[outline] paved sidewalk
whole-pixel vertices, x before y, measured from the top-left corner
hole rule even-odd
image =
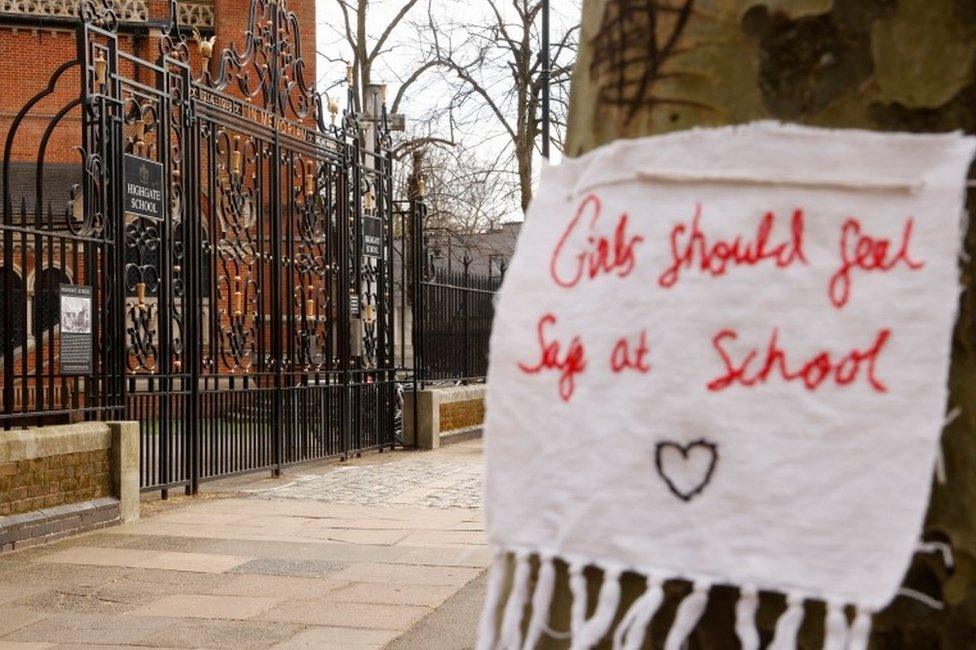
[[[208,486],[202,497],[149,504],[149,514],[140,522],[73,538],[49,546],[0,555],[0,650],[64,647],[379,648],[396,639],[479,576],[488,564],[480,506],[483,469],[480,441],[475,440],[428,452],[372,453],[343,465],[333,463],[291,468],[283,479],[244,477]],[[460,649],[457,644],[427,647]]]

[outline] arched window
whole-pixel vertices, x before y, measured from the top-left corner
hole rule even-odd
[[[6,295],[6,266],[0,266],[0,305],[9,310],[13,317],[12,332],[5,332],[6,317],[0,314],[0,341],[5,340],[7,336],[13,336],[14,345],[18,346],[22,344],[26,323],[26,295],[24,281],[16,269],[12,270],[13,289],[11,297]]]
[[[71,284],[71,280],[62,269],[55,267],[49,267],[44,269],[36,276],[34,288],[33,321],[33,335],[39,339],[59,323],[60,313],[60,285],[65,284]]]

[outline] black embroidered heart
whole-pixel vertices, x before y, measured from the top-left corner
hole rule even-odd
[[[656,447],[655,460],[657,471],[673,494],[684,501],[689,501],[703,491],[710,481],[718,461],[717,445],[702,439],[683,445],[672,441],[659,442]]]

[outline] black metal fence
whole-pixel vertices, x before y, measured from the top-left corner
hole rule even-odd
[[[410,199],[398,213],[393,206],[393,155],[385,108],[377,104],[363,113],[325,114],[322,101],[304,81],[298,24],[282,2],[251,0],[243,47],[229,47],[199,70],[191,69],[189,34],[178,25],[174,1],[155,62],[124,52],[111,1],[91,0],[77,27],[77,52],[9,123],[4,148],[0,234],[0,427],[7,428],[99,419],[128,419],[140,422],[143,490],[196,489],[201,481],[262,469],[277,472],[288,464],[395,446],[402,413],[402,392],[426,382],[480,380],[485,376],[497,278],[437,268],[425,247],[423,183],[415,179]],[[77,140],[81,162],[66,173],[45,159],[54,133]],[[87,348],[65,338],[79,323],[64,298],[79,292],[89,301],[84,314]],[[132,182],[159,196],[152,210],[129,203]],[[412,360],[405,355],[407,297],[412,311]],[[15,141],[19,151],[37,152],[37,160],[14,160]],[[90,363],[67,363],[66,350]],[[73,92],[60,109],[48,104]],[[394,321],[397,297],[402,320]]]
[[[418,313],[419,351],[417,366],[423,381],[456,380],[483,380],[487,373],[489,340],[494,312],[494,298],[502,279],[472,274],[466,268],[462,271],[450,271],[435,268],[420,284],[422,310]]]
[[[179,25],[174,1],[155,62],[125,53],[112,1],[86,1],[77,30],[77,56],[59,68],[45,88],[14,117],[7,130],[3,166],[3,215],[0,235],[0,427],[30,426],[84,419],[133,419],[141,424],[143,490],[196,489],[199,482],[233,474],[394,446],[400,371],[394,359],[392,292],[392,154],[385,109],[377,103],[360,113],[330,114],[304,78],[299,25],[283,2],[251,0],[243,42],[217,53],[198,69],[191,68],[192,35]],[[89,292],[90,367],[67,368],[63,287]],[[67,188],[45,160],[52,133],[66,131],[77,143],[82,161]],[[129,183],[143,183],[160,198],[147,213],[127,201]],[[37,160],[13,161],[14,142],[20,151],[38,151]],[[68,93],[74,93],[63,107],[51,109],[49,102]],[[40,135],[33,125],[47,118]]]

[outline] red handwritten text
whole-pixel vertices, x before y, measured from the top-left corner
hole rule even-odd
[[[540,318],[537,325],[537,340],[539,348],[539,361],[534,365],[518,363],[519,370],[528,374],[537,374],[545,370],[555,370],[560,373],[558,386],[559,396],[564,402],[569,402],[575,390],[575,377],[586,369],[585,347],[579,337],[574,335],[563,355],[560,341],[547,341],[546,334],[546,328],[556,324],[557,320],[555,315],[547,313]]]
[[[613,347],[610,363],[614,373],[620,373],[626,369],[632,369],[644,374],[650,371],[650,366],[646,359],[649,350],[646,330],[642,330],[635,348],[631,351],[631,343],[625,338],[619,339]]]
[[[595,194],[588,194],[581,202],[574,217],[560,237],[550,259],[550,274],[555,283],[562,287],[571,288],[577,285],[584,276],[592,279],[602,274],[616,273],[620,278],[629,275],[635,266],[635,249],[645,239],[639,235],[629,235],[627,231],[629,218],[626,213],[619,216],[611,238],[596,232],[602,209],[602,203]],[[585,243],[581,242],[576,251],[567,250],[571,241],[578,242],[584,233],[580,223],[588,221]]]
[[[739,234],[730,241],[717,238],[710,241],[700,227],[702,206],[697,204],[690,226],[680,223],[673,228],[670,236],[672,263],[659,277],[658,282],[661,287],[672,288],[679,280],[682,269],[691,269],[697,264],[700,270],[713,276],[723,276],[730,266],[754,266],[766,260],[772,260],[779,269],[798,261],[806,265],[807,261],[803,249],[804,219],[803,210],[795,209],[790,224],[791,238],[771,246],[769,239],[777,217],[769,211],[760,219],[753,241],[746,241]]]
[[[925,264],[912,259],[908,251],[913,231],[914,223],[913,218],[908,218],[903,229],[901,242],[897,254],[892,251],[892,242],[885,238],[876,238],[862,233],[860,221],[852,218],[847,220],[842,226],[840,243],[841,265],[837,272],[831,277],[828,289],[830,299],[834,307],[841,308],[849,301],[851,290],[851,273],[853,269],[887,272],[902,264],[912,271],[920,270]]]
[[[876,364],[891,334],[891,329],[881,329],[870,347],[864,350],[854,349],[845,355],[833,355],[828,351],[822,351],[800,365],[791,366],[785,350],[780,346],[778,329],[774,328],[760,366],[755,365],[761,354],[758,349],[752,349],[738,361],[734,360],[724,344],[737,341],[738,335],[734,330],[723,329],[714,336],[712,342],[725,367],[725,373],[707,384],[708,390],[717,392],[736,384],[748,387],[767,382],[770,376],[778,374],[786,382],[801,380],[808,391],[815,391],[826,381],[831,380],[839,386],[851,385],[861,373],[862,366],[866,366],[866,380],[875,391],[882,393],[887,392],[887,387],[877,376]]]

